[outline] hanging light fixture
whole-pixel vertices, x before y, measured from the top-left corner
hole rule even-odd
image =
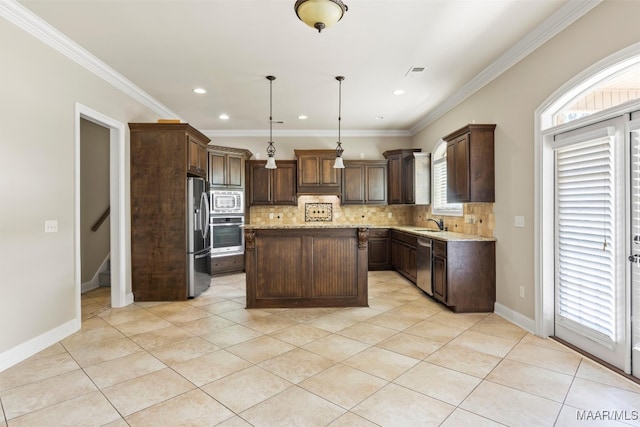
[[[340,134],[341,126],[341,89],[342,81],[346,78],[343,76],[336,76],[335,78],[339,83],[339,104],[338,127],[338,140],[336,150],[336,159],[333,168],[344,168],[344,165],[342,157],[343,150],[341,142]]]
[[[299,19],[309,26],[315,28],[320,32],[325,28],[330,27],[341,19],[348,8],[341,0],[296,0],[294,7],[295,11]]]
[[[272,133],[272,126],[273,122],[272,113],[272,84],[276,77],[272,76],[266,76],[270,83],[270,102],[269,125],[269,139],[268,143],[267,152],[268,158],[266,163],[265,168],[270,169],[275,169],[277,168],[274,155],[276,150],[273,142]]]

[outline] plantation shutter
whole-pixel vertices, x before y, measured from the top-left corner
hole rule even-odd
[[[605,345],[609,345],[616,341],[616,281],[614,229],[615,225],[615,189],[613,147],[614,140],[609,131],[603,131],[604,135],[590,136],[589,140],[572,144],[556,149],[556,178],[555,182],[556,204],[556,322],[566,327]]]
[[[445,141],[441,140],[435,149],[432,155],[433,162],[432,167],[432,172],[433,176],[432,181],[433,190],[432,205],[433,214],[452,215],[462,215],[462,203],[447,203],[447,160],[446,162],[447,144]]]

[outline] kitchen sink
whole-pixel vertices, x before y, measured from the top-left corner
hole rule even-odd
[[[414,231],[423,232],[439,232],[442,230],[430,229],[417,229]]]

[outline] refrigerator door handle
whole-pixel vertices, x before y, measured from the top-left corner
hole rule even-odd
[[[200,227],[202,234],[203,239],[207,238],[209,231],[209,216],[210,218],[209,209],[208,197],[207,193],[203,192],[200,199],[200,213],[199,217]]]

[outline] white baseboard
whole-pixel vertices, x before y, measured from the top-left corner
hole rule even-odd
[[[513,323],[531,333],[535,334],[536,329],[535,320],[527,317],[511,309],[496,302],[494,306],[494,313]]]
[[[0,354],[0,372],[1,372],[21,362],[35,354],[43,350],[69,336],[79,330],[81,326],[80,321],[74,319],[40,335],[28,341],[10,349]]]
[[[99,287],[99,284],[94,282],[93,279],[92,281],[86,282],[81,284],[81,293],[84,293],[91,290],[95,289]]]

